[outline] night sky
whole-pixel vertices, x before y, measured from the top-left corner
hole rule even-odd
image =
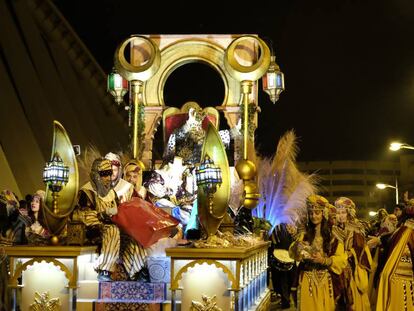
[[[177,1],[78,1],[54,0],[55,3],[100,64],[106,73],[111,71],[114,53],[117,45],[132,34],[256,34],[273,45],[278,63],[285,75],[286,90],[274,106],[263,91],[259,93],[259,103],[263,112],[259,115],[259,127],[256,132],[257,150],[264,155],[272,155],[280,136],[288,130],[295,129],[300,150],[298,160],[388,160],[394,157],[387,149],[389,142],[396,139],[414,145],[414,2],[410,0],[318,0],[252,1],[247,6],[245,2]],[[214,102],[221,101],[223,88],[212,70],[191,63],[180,68],[172,74],[177,81],[168,80],[165,91],[167,100],[183,103],[189,99]],[[222,5],[231,6],[231,9],[221,10]],[[218,93],[210,90],[208,86],[213,87]],[[200,73],[194,78],[193,71]],[[170,17],[160,17],[166,14]]]

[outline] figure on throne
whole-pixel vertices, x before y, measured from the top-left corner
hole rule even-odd
[[[183,158],[183,163],[187,165],[193,166],[200,163],[201,155],[205,134],[205,130],[203,126],[207,117],[204,113],[198,111],[193,107],[188,110],[188,119],[182,126],[174,130],[169,137],[163,158],[164,162],[171,162],[175,155]],[[240,123],[233,130],[220,130],[219,134],[223,143],[227,149],[230,145],[231,138],[233,138],[240,133]]]

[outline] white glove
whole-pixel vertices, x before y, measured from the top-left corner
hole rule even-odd
[[[112,216],[117,214],[118,212],[118,210],[116,206],[115,207],[111,207],[106,209],[105,212],[108,216]]]

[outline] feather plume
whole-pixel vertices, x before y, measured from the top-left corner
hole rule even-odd
[[[77,159],[78,163],[79,177],[79,185],[81,186],[88,182],[90,179],[90,173],[93,161],[98,158],[102,157],[101,153],[96,146],[95,146],[91,144],[90,145],[86,147],[84,152]]]
[[[285,133],[280,139],[274,156],[270,158],[258,158],[258,180],[261,196],[258,206],[253,212],[257,217],[266,219],[272,224],[272,228],[269,233],[280,223],[294,223],[298,225],[306,218],[306,197],[317,192],[318,177],[315,175],[310,175],[300,172],[296,165],[296,159],[298,152],[295,132],[292,130]]]
[[[133,158],[132,154],[129,152],[124,151],[120,151],[116,153],[120,156],[122,166],[124,167],[127,163],[131,161]]]

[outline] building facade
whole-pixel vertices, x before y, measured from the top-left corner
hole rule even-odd
[[[317,174],[320,178],[320,194],[324,196],[332,203],[339,197],[343,196],[351,198],[355,203],[357,207],[358,216],[364,218],[368,219],[370,211],[376,211],[380,208],[385,208],[391,213],[393,209],[396,201],[396,189],[392,188],[378,189],[376,183],[382,183],[394,186],[397,185],[399,201],[403,201],[403,195],[405,191],[409,192],[409,198],[413,197],[414,183],[414,155],[401,155],[393,161],[318,161],[300,162],[298,163],[300,170],[304,172]]]

